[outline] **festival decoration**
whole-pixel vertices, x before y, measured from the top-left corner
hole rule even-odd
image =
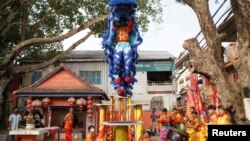
[[[195,96],[195,107],[197,110],[199,114],[205,113],[204,112],[204,103],[201,97],[200,91],[197,83],[198,75],[194,73],[191,73],[190,76],[190,85],[192,89]]]
[[[27,104],[26,107],[28,109],[30,109],[32,107],[31,104]]]
[[[41,107],[42,106],[42,102],[39,100],[37,99],[31,103],[31,106],[34,107]]]
[[[132,95],[133,84],[137,81],[135,78],[136,72],[136,68],[135,66],[138,62],[138,55],[137,50],[138,46],[142,43],[142,39],[139,32],[137,24],[135,20],[135,14],[137,5],[135,0],[109,0],[110,14],[108,18],[108,29],[103,36],[102,47],[103,45],[105,56],[106,56],[106,60],[109,65],[109,76],[111,79],[111,83],[118,94],[123,96]]]
[[[32,103],[32,99],[28,98],[30,99],[27,99],[27,104],[31,104]]]
[[[90,122],[93,116],[93,98],[91,97],[86,98],[88,99],[87,102],[87,117],[89,118]]]
[[[79,108],[81,112],[83,110],[83,106],[87,104],[85,103],[87,103],[85,99],[81,98],[80,98],[76,100],[76,104],[80,107]]]
[[[46,107],[51,103],[51,100],[47,97],[43,99],[42,98],[42,102],[45,108]]]
[[[101,105],[99,111],[99,128],[98,132],[99,130],[98,140],[100,141],[104,141],[105,139],[105,127],[102,123],[107,119],[105,119],[106,115],[105,117],[106,112],[105,114],[106,110],[106,106],[105,105]]]
[[[70,106],[74,105],[75,101],[76,101],[75,98],[71,97],[67,100],[70,105]]]

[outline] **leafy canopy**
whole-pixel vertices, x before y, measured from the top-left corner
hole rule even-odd
[[[5,58],[7,54],[11,52],[15,46],[22,41],[29,39],[36,38],[42,38],[56,36],[79,26],[91,20],[109,13],[108,8],[108,0],[22,0],[18,1],[12,0],[1,0],[0,4],[0,63]],[[138,0],[138,11],[137,13],[138,19],[137,19],[142,31],[146,32],[151,19],[152,21],[160,23],[162,20],[162,10],[160,0]],[[62,42],[55,42],[57,43],[45,44],[41,44],[33,45],[27,49],[23,51],[18,53],[20,55],[15,60],[19,60],[26,56],[32,57],[33,60],[39,60],[43,58],[42,52],[46,50],[51,55],[45,55],[48,57],[45,59],[49,59],[62,50]],[[91,28],[95,35],[100,37],[104,32],[106,28],[106,21],[93,25]]]

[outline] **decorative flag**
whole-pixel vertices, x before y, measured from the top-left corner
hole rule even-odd
[[[190,76],[191,90],[192,88],[195,97],[194,100],[195,98],[195,102],[196,110],[200,113],[198,114],[202,114],[204,111],[204,103],[202,99],[198,85],[197,80],[198,75],[194,73],[191,73]]]

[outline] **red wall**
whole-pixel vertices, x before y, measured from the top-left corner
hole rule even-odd
[[[15,75],[10,81],[7,88],[8,90],[9,101],[13,102],[12,103],[13,108],[14,107],[18,106],[16,105],[17,103],[17,96],[14,94],[12,94],[13,92],[14,91],[18,89],[19,89],[19,87],[21,83],[21,79],[20,75]]]

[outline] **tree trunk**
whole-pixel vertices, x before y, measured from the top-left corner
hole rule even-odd
[[[10,79],[4,76],[3,75],[0,79],[0,121],[5,121],[0,123],[2,124],[0,126],[2,128],[5,128],[5,124],[6,108],[6,102],[3,101],[7,99],[3,97],[4,91],[6,88],[10,80]]]
[[[221,101],[221,104],[227,107],[233,106],[233,110],[235,111],[234,118],[238,124],[242,123],[242,122],[245,118],[245,113],[242,93],[241,95],[242,89],[232,80],[230,80],[225,70],[224,66],[222,67],[218,61],[219,60],[216,60],[214,55],[212,55],[213,53],[206,50],[202,50],[199,45],[198,40],[194,38],[185,41],[183,47],[189,51],[192,57],[192,59],[189,64],[189,66],[190,70],[198,73],[203,75],[208,78],[209,78],[210,82],[214,84],[218,92],[218,97]]]

